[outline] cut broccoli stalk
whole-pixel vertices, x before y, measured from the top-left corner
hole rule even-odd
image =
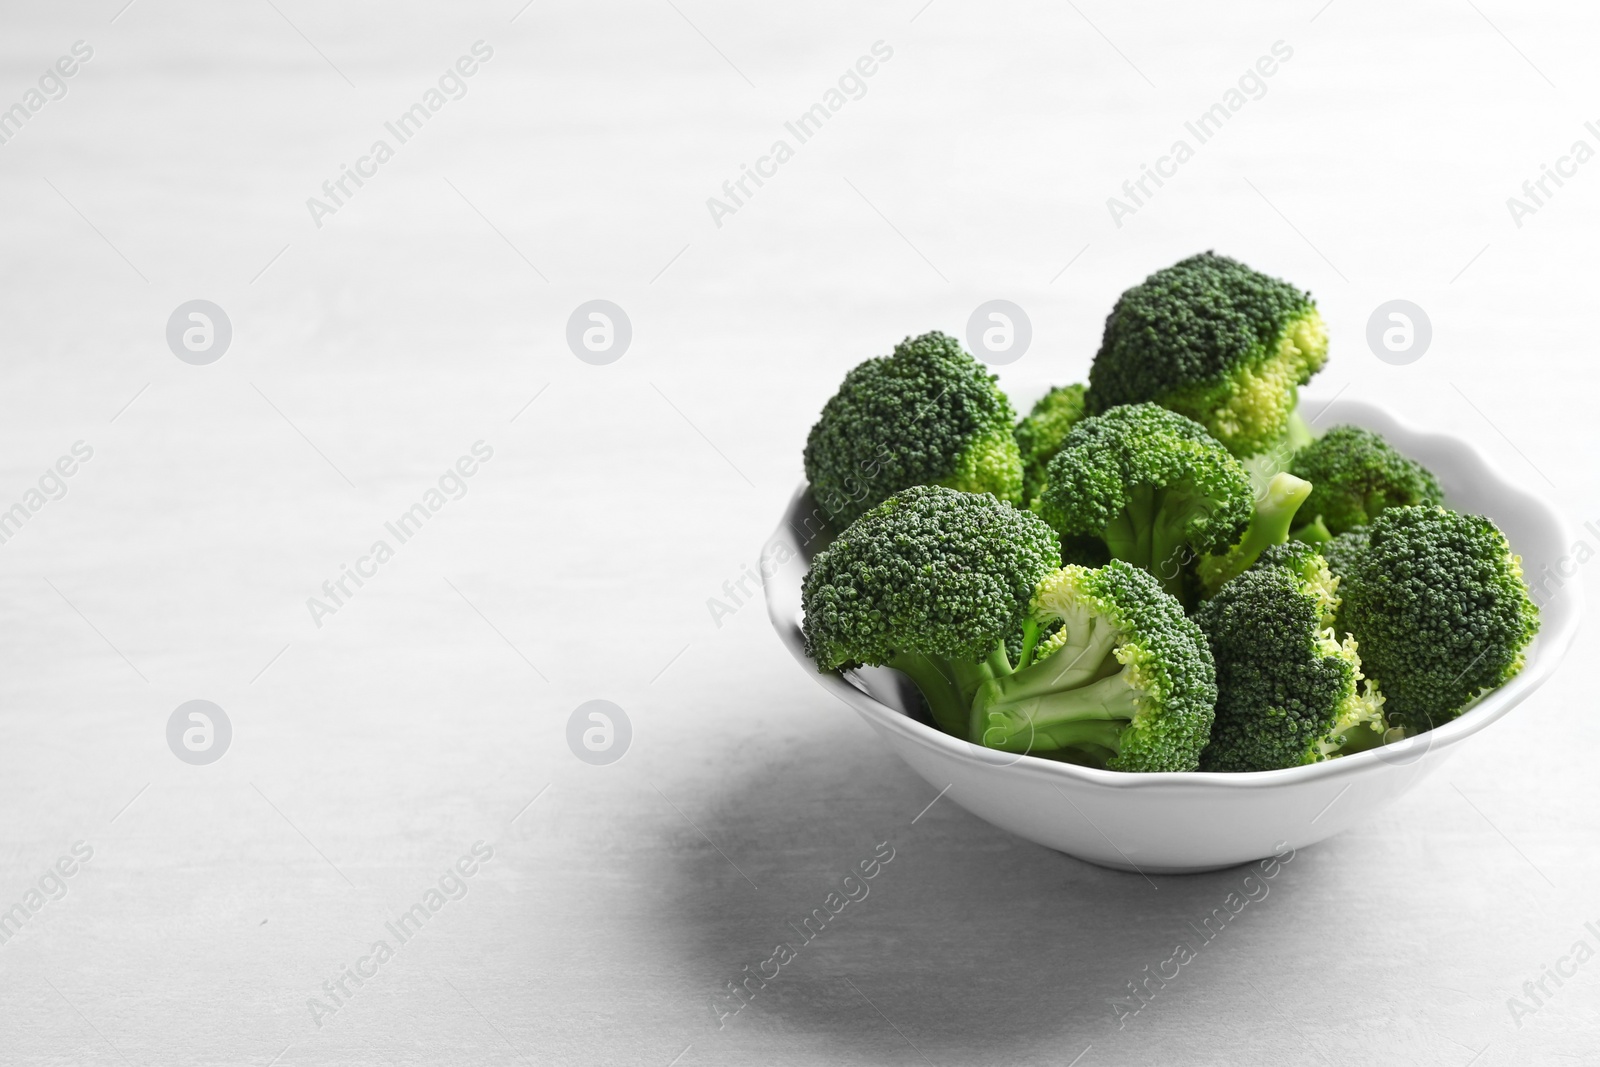
[[[1283,436],[1259,453],[1243,458],[1241,462],[1249,476],[1253,490],[1257,496],[1264,493],[1273,476],[1285,470],[1290,470],[1299,451],[1312,443],[1316,437],[1297,407],[1288,416],[1287,429]]]
[[[981,742],[988,747],[1011,752],[1050,752],[1089,745],[1119,755],[1123,731],[1132,721],[1138,709],[1140,692],[1121,671],[1095,682],[1072,684],[1081,672],[1057,667],[1053,659],[991,683],[994,691],[973,721],[974,730],[981,730]]]
[[[1257,502],[1243,538],[1222,555],[1202,558],[1197,569],[1207,595],[1214,595],[1227,581],[1248,569],[1266,548],[1287,542],[1296,512],[1313,489],[1311,483],[1282,471],[1270,481],[1264,496]]]
[[[1297,528],[1291,535],[1294,540],[1316,545],[1324,544],[1332,540],[1334,536],[1319,514],[1315,519]]]
[[[1023,654],[1015,670],[1002,650],[981,665],[983,677],[972,705],[968,739],[996,750],[1051,756],[1086,765],[1126,771],[1193,770],[1208,735],[1215,697],[1215,673],[1200,630],[1184,616],[1177,600],[1162,591],[1153,576],[1119,559],[1098,570],[1069,565],[1040,581],[1024,631]],[[1060,628],[1040,642],[1040,627],[1058,623]]]

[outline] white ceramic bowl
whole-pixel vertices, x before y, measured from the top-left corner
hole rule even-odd
[[[1248,773],[1118,773],[988,750],[941,732],[906,711],[919,705],[914,688],[895,671],[872,667],[844,675],[819,672],[803,650],[801,586],[821,519],[802,484],[762,553],[762,570],[770,620],[803,671],[859,713],[891,748],[932,786],[988,822],[1030,840],[1102,866],[1149,873],[1181,873],[1220,869],[1320,841],[1358,822],[1420,781],[1462,742],[1489,726],[1533,693],[1554,672],[1578,629],[1582,606],[1580,583],[1570,581],[1542,606],[1542,629],[1529,648],[1525,670],[1456,719],[1426,734],[1370,751],[1298,768]],[[1531,577],[1563,556],[1567,540],[1564,521],[1552,506],[1498,472],[1464,439],[1416,430],[1366,402],[1305,397],[1301,404],[1321,428],[1347,423],[1370,428],[1436,473],[1454,509],[1489,516],[1503,529]]]

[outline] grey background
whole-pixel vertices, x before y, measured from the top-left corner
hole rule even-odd
[[[77,39],[96,50],[68,87],[2,146],[0,508],[80,439],[95,455],[0,551],[6,668],[0,672],[0,903],[8,907],[80,839],[94,855],[0,953],[0,1061],[31,1064],[930,1063],[1566,1063],[1593,1056],[1600,963],[1590,962],[1519,1028],[1505,1002],[1600,920],[1591,636],[1552,684],[1370,824],[1301,853],[1183,975],[1120,1031],[1105,1002],[1236,887],[1242,872],[1146,880],[1100,870],[995,832],[951,803],[926,786],[788,661],[756,603],[714,623],[706,602],[741,577],[798,480],[804,431],[846,367],[926,328],[960,334],[973,307],[1003,297],[1028,310],[1033,347],[1002,379],[1015,386],[1081,378],[1116,293],[1179,256],[1215,247],[1313,289],[1335,339],[1320,389],[1381,401],[1415,422],[1469,435],[1505,468],[1566,501],[1576,538],[1600,548],[1594,467],[1592,271],[1600,162],[1590,162],[1519,228],[1505,202],[1580,136],[1596,100],[1593,9],[1500,2],[1171,4],[906,2],[775,7],[717,2],[463,4],[114,1],[6,9],[0,40],[0,105],[9,106]],[[871,890],[721,1031],[705,1006],[885,840],[897,851]],[[495,56],[338,214],[316,229],[304,204],[480,38]],[[428,926],[319,1029],[305,1004],[479,839],[495,854]],[[894,57],[750,202],[715,227],[704,203],[881,39]],[[1114,226],[1105,202],[1280,39],[1294,56],[1139,212]],[[335,615],[314,626],[305,603],[481,439],[494,458]],[[1383,364],[1362,343],[1368,314],[1390,299],[1414,300],[1432,317],[1432,349],[1410,366]],[[188,699],[215,700],[231,717],[233,748],[210,767],[184,765],[165,746],[166,718]],[[232,348],[210,367],[184,365],[165,348],[166,318],[190,299],[215,300],[233,321]],[[632,719],[632,750],[612,766],[586,766],[565,745],[567,716],[589,699],[614,700]],[[634,340],[614,365],[585,365],[563,343],[571,310],[598,297],[627,309]]]

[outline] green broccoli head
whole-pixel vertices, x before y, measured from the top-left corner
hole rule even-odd
[[[1087,401],[1090,413],[1104,412],[1118,405],[1152,401],[1194,418],[1239,457],[1263,452],[1288,433],[1299,390],[1325,364],[1328,344],[1325,326],[1309,294],[1229,258],[1206,252],[1163,269],[1122,294],[1107,319],[1101,346],[1090,371]]]
[[[1317,602],[1319,627],[1334,628],[1341,599],[1338,593],[1339,579],[1316,546],[1299,541],[1290,541],[1264,549],[1252,569],[1276,567],[1288,570],[1298,583],[1301,591],[1312,596]]]
[[[1348,634],[1341,642],[1329,626],[1338,606],[1337,584],[1320,555],[1308,545],[1290,543],[1268,549],[1251,569],[1226,583],[1195,615],[1216,661],[1219,694],[1214,727],[1199,764],[1203,770],[1230,772],[1271,770],[1314,762],[1349,749],[1366,748],[1381,743],[1383,729],[1382,696],[1373,685],[1361,689],[1362,669],[1355,642]]]
[[[1513,553],[1503,533],[1486,517],[1460,514],[1437,506],[1402,506],[1385,509],[1368,527],[1367,546],[1342,558],[1340,622],[1358,639],[1368,674],[1379,680],[1388,698],[1391,721],[1412,733],[1423,732],[1454,718],[1483,691],[1497,687],[1516,675],[1524,665],[1524,650],[1539,628],[1539,617],[1523,579],[1520,558]]]
[[[1325,559],[1332,574],[1337,578],[1341,578],[1348,573],[1358,555],[1366,549],[1368,542],[1368,530],[1366,526],[1356,526],[1315,546]]]
[[[896,491],[915,485],[942,485],[968,492],[991,492],[1003,500],[1021,503],[1022,461],[1012,434],[1015,412],[991,375],[951,337],[935,332],[902,341],[890,356],[871,359],[850,370],[810,431],[804,453],[805,471],[816,501],[837,526],[845,526]]]
[[[1023,467],[1023,502],[1031,503],[1039,497],[1047,481],[1047,466],[1064,442],[1069,430],[1084,417],[1084,386],[1080,384],[1054,387],[1036,402],[1030,412],[1015,427],[1014,434],[1021,456]]]
[[[1249,480],[1239,462],[1195,421],[1155,404],[1143,403],[1114,408],[1076,423],[1048,467],[1048,484],[1038,506],[1039,513],[1062,535],[1063,543],[1080,551],[1085,538],[1102,541],[1111,555],[1155,574],[1169,593],[1182,596],[1185,565],[1201,554],[1224,550],[1238,540],[1253,512]]]
[[[938,723],[950,732],[965,735],[978,662],[994,654],[1025,618],[1037,582],[1058,566],[1060,547],[1053,532],[1039,517],[986,495],[933,486],[915,486],[895,494],[853,523],[815,558],[802,586],[803,628],[807,651],[823,672],[863,664],[892,666],[909,674],[918,685]]]
[[[1115,559],[1098,571],[1071,565],[1050,573],[1037,586],[1025,629],[1029,635],[1017,670],[991,669],[973,701],[972,740],[1000,750],[1045,755],[1112,770],[1145,772],[1194,770],[1209,733],[1216,696],[1215,670],[1202,633],[1149,573]],[[1032,640],[1048,627],[1059,627],[1039,644]]]
[[[1443,493],[1434,475],[1424,467],[1399,453],[1375,432],[1350,425],[1331,428],[1325,435],[1300,449],[1290,462],[1289,471],[1313,484],[1312,491],[1301,512],[1308,520],[1320,515],[1327,530],[1335,535],[1369,522],[1386,508],[1405,505],[1429,505],[1443,503]]]

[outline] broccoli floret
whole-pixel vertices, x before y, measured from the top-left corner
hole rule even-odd
[[[1036,402],[1030,412],[1015,427],[1014,434],[1021,456],[1023,467],[1023,501],[1030,504],[1038,498],[1046,485],[1048,462],[1059,450],[1072,426],[1084,417],[1084,386],[1080,384],[1054,387]]]
[[[1279,473],[1272,478],[1263,494],[1256,502],[1244,535],[1239,542],[1220,554],[1202,557],[1197,563],[1196,571],[1206,595],[1213,595],[1230,579],[1248,569],[1267,548],[1287,542],[1294,518],[1312,489],[1311,484],[1288,473]]]
[[[1358,526],[1350,529],[1316,546],[1327,562],[1330,570],[1335,576],[1341,578],[1348,573],[1356,556],[1367,548],[1368,541],[1368,529],[1364,526]]]
[[[1183,598],[1186,565],[1201,554],[1224,550],[1238,540],[1253,512],[1249,481],[1239,462],[1195,421],[1152,403],[1121,406],[1077,423],[1048,467],[1048,483],[1037,510],[1060,533],[1069,550],[1081,550],[1083,538],[1103,541],[1112,558],[1124,560],[1153,573],[1168,593]]]
[[[1388,697],[1391,723],[1417,734],[1456,718],[1480,693],[1503,684],[1522,670],[1525,648],[1539,628],[1539,617],[1523,579],[1521,563],[1496,525],[1486,517],[1460,514],[1437,506],[1402,506],[1385,509],[1368,527],[1368,545],[1341,558],[1343,603],[1339,620],[1359,641],[1368,674],[1379,680]]]
[[[1107,319],[1102,342],[1089,374],[1088,410],[1100,413],[1118,405],[1152,400],[1195,419],[1239,457],[1250,456],[1289,436],[1298,390],[1326,363],[1327,331],[1309,294],[1231,259],[1207,251],[1164,269],[1123,293]]]
[[[816,500],[837,526],[842,528],[893,493],[913,485],[935,484],[969,492],[991,492],[1001,499],[1021,504],[1022,480],[1021,458],[1012,432],[1016,413],[991,374],[948,335],[935,332],[902,341],[890,356],[872,358],[850,370],[810,431],[804,453],[805,472]]]
[[[1430,505],[1443,503],[1443,494],[1437,479],[1426,468],[1396,451],[1380,435],[1358,426],[1337,426],[1295,453],[1288,470],[1312,483],[1313,489],[1301,513],[1307,520],[1320,516],[1328,532],[1337,535],[1355,526],[1367,524],[1386,508],[1405,505]]]
[[[1219,694],[1210,741],[1201,755],[1201,770],[1230,772],[1268,770],[1301,765],[1383,742],[1383,696],[1372,683],[1362,687],[1362,667],[1355,640],[1347,634],[1341,641],[1331,627],[1339,603],[1338,584],[1315,549],[1301,542],[1269,547],[1254,567],[1225,584],[1195,615],[1216,661]]]
[[[891,666],[909,675],[921,691],[939,727],[965,737],[981,659],[1007,659],[1002,643],[1022,624],[1038,581],[1058,567],[1059,545],[1052,530],[1036,516],[986,494],[971,494],[942,487],[918,486],[895,494],[852,524],[815,558],[802,587],[803,629],[807,651],[823,672],[863,664]]]
[[[1336,626],[1336,616],[1341,600],[1338,594],[1339,577],[1332,570],[1316,546],[1298,541],[1289,541],[1266,548],[1253,565],[1252,569],[1276,567],[1288,570],[1300,584],[1301,591],[1313,596],[1317,603],[1319,626],[1324,629]]]
[[[1124,562],[1114,561],[1098,570],[1069,565],[1046,576],[1037,586],[1024,632],[1028,635],[1017,670],[992,660],[981,668],[985,676],[973,704],[971,740],[1005,751],[1040,754],[1119,771],[1194,771],[1211,725],[1216,693],[1214,665],[1201,632],[1151,575]],[[1054,635],[1035,643],[1042,627],[1060,624]]]

